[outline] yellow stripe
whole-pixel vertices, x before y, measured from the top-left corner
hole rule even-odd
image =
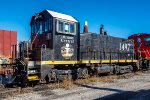
[[[39,77],[36,75],[32,76],[28,76],[28,80],[30,81],[34,81],[39,80]]]
[[[126,63],[137,62],[137,60],[118,60],[120,61],[116,60],[110,60],[112,61],[108,60],[82,60],[80,61],[42,61],[43,66],[44,65],[62,65],[69,64],[67,65],[71,64],[69,65],[74,64],[81,64],[92,63],[90,64],[99,63],[111,63],[109,62],[114,63],[119,63],[117,62],[122,63]],[[38,65],[42,64],[41,63],[40,61],[37,61],[36,64]]]
[[[53,65],[57,64],[59,65],[60,64],[77,64],[79,62],[75,61],[45,61],[44,65],[45,64],[53,64],[51,65],[55,64]]]
[[[51,65],[55,65],[68,64],[78,64],[78,62],[76,61],[42,61],[42,64]],[[39,65],[41,64],[41,61],[37,61],[36,64]]]
[[[111,63],[109,62],[113,63],[117,63],[118,61],[118,60],[110,60],[112,61],[108,60],[100,60],[102,61],[98,60],[82,60],[81,62],[82,64],[89,63]],[[120,60],[119,59],[119,63],[124,63],[137,62],[137,60]]]

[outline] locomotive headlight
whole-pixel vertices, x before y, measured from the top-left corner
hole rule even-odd
[[[33,74],[37,72],[37,70],[30,70],[29,69],[28,74]]]

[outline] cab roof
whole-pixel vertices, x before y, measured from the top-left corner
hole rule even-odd
[[[50,10],[46,10],[50,15],[56,18],[64,19],[65,20],[76,22],[78,22],[75,18],[69,15],[64,14],[56,12]]]

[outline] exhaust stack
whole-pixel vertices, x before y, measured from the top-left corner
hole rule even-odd
[[[100,28],[100,34],[103,35],[104,35],[104,25],[101,25]]]
[[[88,33],[88,22],[86,21],[85,20],[84,27],[83,33]]]

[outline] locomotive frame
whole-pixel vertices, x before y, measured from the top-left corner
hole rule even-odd
[[[136,61],[133,56],[130,58],[128,58],[128,55],[133,55],[133,52],[121,52],[118,50],[111,51],[107,50],[109,48],[105,48],[105,50],[96,50],[98,51],[90,50],[84,50],[82,53],[81,48],[85,45],[83,45],[81,40],[91,35],[94,36],[94,35],[95,34],[91,33],[80,34],[80,25],[78,21],[73,17],[72,16],[59,13],[47,10],[44,11],[38,14],[39,18],[36,22],[34,18],[38,18],[37,16],[33,16],[30,24],[31,25],[31,29],[35,29],[33,28],[33,24],[35,28],[36,23],[46,22],[49,18],[53,20],[52,22],[53,22],[51,38],[51,49],[50,51],[48,47],[47,53],[35,53],[35,55],[39,54],[43,56],[41,57],[36,57],[39,58],[43,58],[34,60],[35,62],[33,66],[37,66],[39,69],[41,74],[40,77],[41,79],[45,79],[48,81],[52,79],[59,80],[63,80],[64,78],[65,77],[63,76],[81,78],[79,77],[88,76],[84,74],[89,74],[91,75],[94,70],[97,70],[97,72],[105,73],[109,73],[114,72],[115,69],[117,74],[118,73],[125,73],[127,68],[128,72],[131,68],[132,71],[131,65],[135,65]],[[35,47],[37,50],[39,45],[40,48],[42,44],[45,44],[46,40],[47,40],[45,36],[46,35],[50,33],[50,31],[46,31],[48,32],[43,32],[43,34],[38,34],[37,41],[32,41],[38,45],[36,46]],[[126,40],[124,39],[108,36],[101,35],[97,35],[95,37],[100,36],[101,38],[100,39],[104,38],[104,37],[121,40]],[[50,58],[52,59],[47,59],[48,57],[43,57],[46,56],[41,54],[48,54],[46,55],[50,57],[50,56],[54,56]],[[93,44],[89,44],[87,49],[91,49]],[[74,26],[73,30],[71,30],[71,26],[74,22]],[[60,49],[65,47],[66,51],[60,50]],[[44,24],[42,29],[44,30],[46,27]],[[87,58],[84,54],[89,56],[89,58]],[[68,55],[73,55],[72,57],[66,56]],[[70,33],[74,30],[74,34]],[[89,39],[92,39],[94,37],[89,37]],[[61,54],[62,52],[67,53],[65,54]],[[44,52],[42,48],[39,49]],[[120,58],[123,57],[122,53],[123,55],[124,53],[124,58]],[[95,59],[97,55],[98,57],[99,58]],[[36,38],[33,36],[32,34],[32,38]],[[99,57],[103,55],[105,57]],[[112,55],[116,55],[116,59],[114,56]],[[50,22],[49,25],[52,25]],[[74,54],[71,53],[74,51]],[[90,40],[90,42],[94,41]],[[66,50],[70,50],[69,52]],[[52,53],[48,53],[52,51]],[[92,55],[96,55],[95,57]],[[103,49],[102,47],[99,48]],[[65,29],[68,28],[68,30]],[[40,30],[40,25],[39,28]],[[116,43],[118,42],[117,40]],[[111,48],[111,43],[110,46]],[[115,47],[118,48],[120,47]],[[83,59],[86,58],[88,59]]]

